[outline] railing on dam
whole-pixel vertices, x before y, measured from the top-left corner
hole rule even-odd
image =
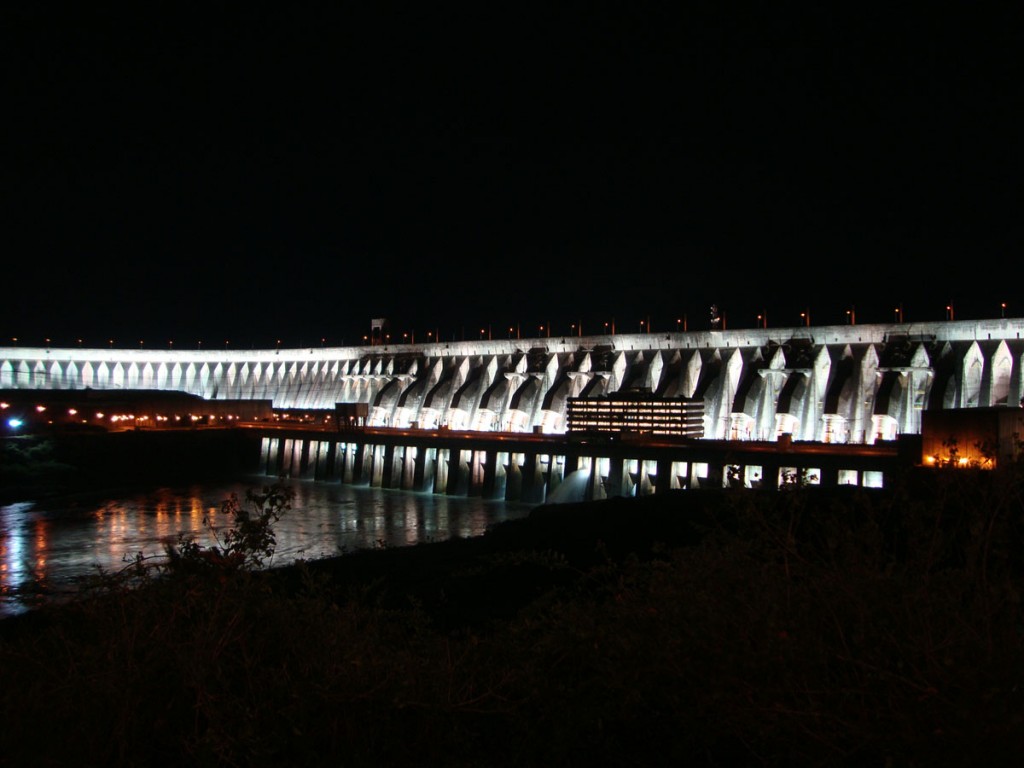
[[[475,496],[533,503],[589,500],[620,496],[638,496],[679,489],[737,486],[778,488],[789,483],[798,484],[884,486],[886,477],[914,463],[920,454],[920,441],[913,437],[872,445],[833,445],[784,441],[714,441],[637,434],[549,435],[534,433],[485,433],[469,431],[374,428],[342,432],[311,426],[305,428],[259,423],[242,426],[262,434],[260,469],[264,474],[423,492]]]
[[[0,389],[145,389],[184,392],[210,400],[265,400],[276,408],[333,409],[337,403],[365,403],[370,427],[447,427],[453,431],[564,434],[568,400],[642,389],[657,397],[703,399],[703,436],[709,440],[773,442],[788,434],[795,440],[848,444],[872,444],[920,433],[922,411],[1018,404],[1023,396],[1024,319],[997,320],[828,326],[469,341],[430,344],[258,350],[71,349],[27,347],[0,348]]]

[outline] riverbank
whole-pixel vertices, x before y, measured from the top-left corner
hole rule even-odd
[[[366,551],[263,573],[237,573],[157,582],[142,590],[118,591],[8,624],[0,634],[4,730],[0,750],[20,761],[120,764],[316,764],[339,754],[352,765],[885,765],[1007,765],[1018,760],[1024,732],[1021,589],[1024,579],[1019,478],[935,471],[889,489],[799,489],[781,492],[723,490],[539,507],[526,518],[497,525],[483,536],[404,548]],[[61,723],[62,740],[43,738],[40,723]]]

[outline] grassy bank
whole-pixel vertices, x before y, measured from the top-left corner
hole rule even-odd
[[[184,568],[132,585],[111,578],[76,604],[0,623],[1,754],[13,765],[443,765],[447,766],[908,765],[1017,764],[1024,737],[1024,545],[1020,474],[935,472],[909,476],[886,490],[685,491],[654,497],[539,507],[526,519],[500,524],[483,537],[354,554],[267,572],[233,565]]]

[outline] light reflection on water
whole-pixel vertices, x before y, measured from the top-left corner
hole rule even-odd
[[[176,540],[180,534],[192,534],[206,546],[215,540],[203,524],[204,517],[212,517],[218,529],[225,530],[229,521],[221,512],[222,503],[234,492],[244,504],[247,490],[259,491],[274,479],[256,476],[249,482],[164,488],[117,497],[78,501],[21,502],[0,506],[0,617],[26,611],[39,584],[52,594],[72,593],[81,578],[119,569],[138,552],[146,556],[163,556],[163,541]],[[527,516],[530,506],[508,502],[294,480],[286,481],[294,493],[291,508],[274,527],[277,539],[273,565],[283,565],[301,559],[316,559],[369,548],[405,546],[483,534],[491,523]]]

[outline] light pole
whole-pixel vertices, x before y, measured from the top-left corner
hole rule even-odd
[[[803,320],[806,327],[809,327],[811,323],[809,309],[804,312],[800,312],[800,316]]]
[[[903,320],[903,310],[902,305],[898,305],[898,306],[894,308],[894,316],[896,322],[902,324]]]
[[[952,302],[946,305],[946,317],[947,321],[954,321],[954,311]]]
[[[855,325],[856,323],[855,307],[852,304],[850,309],[846,311],[846,316],[847,314],[849,325]]]

